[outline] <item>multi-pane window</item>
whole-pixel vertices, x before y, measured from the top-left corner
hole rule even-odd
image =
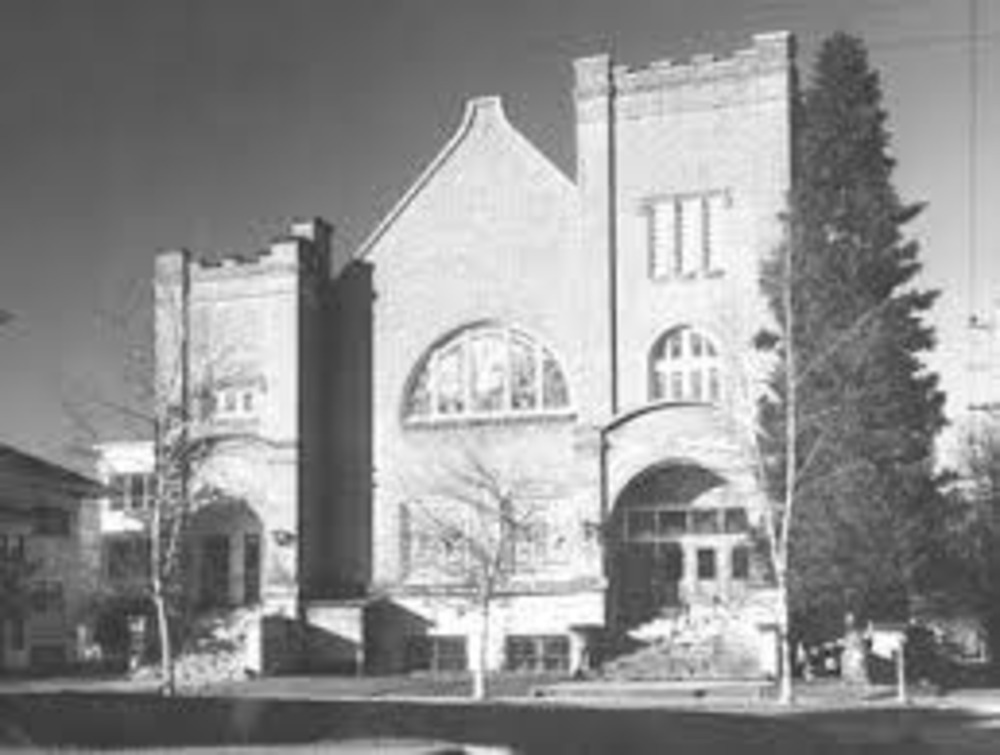
[[[26,545],[26,539],[24,534],[0,534],[0,559],[10,562],[14,562],[19,563],[25,561]]]
[[[733,507],[728,508],[696,507],[651,503],[646,505],[630,507],[625,520],[627,540],[633,541],[670,539],[680,535],[697,534],[738,534],[746,532],[749,528],[746,509]]]
[[[565,671],[569,669],[570,655],[570,646],[568,638],[562,635],[531,635],[529,636],[509,636],[506,641],[505,655],[507,668],[512,671],[540,672]]]
[[[714,534],[719,532],[721,528],[720,523],[719,511],[714,509],[696,509],[691,512],[691,522],[693,532],[697,534]]]
[[[258,412],[260,400],[260,388],[256,385],[248,384],[246,385],[230,385],[217,388],[209,405],[210,410],[207,414],[216,419],[241,419],[255,417]]]
[[[401,551],[404,567],[407,573],[438,578],[463,574],[468,567],[470,538],[468,517],[431,501],[419,501],[401,505],[399,522]]]
[[[655,342],[650,354],[650,399],[702,403],[717,403],[721,400],[722,390],[721,361],[718,350],[712,340],[702,333],[690,327],[682,327],[667,332]]]
[[[654,200],[647,204],[649,245],[650,275],[655,279],[685,277],[715,273],[718,268],[718,245],[723,212],[727,205],[726,193],[722,192],[708,192],[700,194],[671,196]]]
[[[461,636],[413,636],[408,639],[406,646],[407,666],[409,670],[416,671],[448,672],[459,671],[465,671],[468,667],[467,645],[466,638]]]
[[[110,509],[115,510],[140,510],[150,508],[155,501],[157,493],[157,481],[155,475],[147,473],[133,473],[129,474],[116,474],[111,476],[109,481],[110,495]]]
[[[400,553],[403,572],[417,579],[441,579],[446,581],[465,577],[483,557],[498,559],[498,567],[509,573],[528,574],[549,568],[565,557],[564,544],[557,523],[553,521],[550,508],[536,501],[526,501],[515,512],[512,508],[495,513],[488,504],[481,510],[467,503],[425,499],[401,504],[399,514]]]
[[[529,571],[544,567],[549,557],[549,546],[552,535],[548,522],[538,518],[512,527],[509,536],[512,541],[513,549],[513,567],[519,571]]]
[[[492,326],[482,326],[465,330],[430,352],[411,381],[405,401],[404,413],[407,420],[422,421],[446,420],[454,418],[489,418],[565,412],[569,407],[569,392],[564,374],[552,352],[527,335],[514,330]]]
[[[33,585],[31,595],[31,604],[32,610],[38,613],[55,612],[61,612],[65,606],[63,587],[61,582],[50,580],[40,580]]]

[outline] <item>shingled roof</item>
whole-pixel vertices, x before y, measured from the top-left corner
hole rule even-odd
[[[98,482],[66,468],[14,448],[0,442],[0,502],[5,505],[32,504],[32,500],[24,500],[25,495],[35,493],[47,493],[51,495],[72,497],[97,496],[103,493],[104,487]]]

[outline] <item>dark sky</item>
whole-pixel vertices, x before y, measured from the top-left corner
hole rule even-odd
[[[487,94],[503,94],[510,119],[566,172],[572,173],[571,62],[574,57],[612,49],[620,62],[637,65],[699,51],[726,52],[749,44],[750,33],[785,28],[800,35],[802,68],[807,69],[817,41],[838,28],[861,34],[870,43],[874,64],[882,71],[903,197],[931,203],[911,232],[924,244],[927,285],[946,289],[936,317],[946,347],[934,360],[958,396],[962,390],[962,321],[969,311],[969,99],[968,3],[957,0],[606,0],[0,0],[0,306],[18,317],[0,330],[0,439],[61,461],[72,429],[62,403],[89,384],[105,384],[122,373],[124,336],[100,312],[121,312],[147,289],[154,253],[175,246],[216,253],[260,249],[293,216],[321,215],[335,222],[340,242],[355,247],[458,125],[465,98]],[[978,242],[974,303],[978,308],[1000,289],[1000,226],[995,208],[1000,191],[1000,64],[1000,15],[989,0],[979,1]]]

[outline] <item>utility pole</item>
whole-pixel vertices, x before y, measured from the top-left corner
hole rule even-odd
[[[994,304],[994,312],[986,317],[971,317],[969,324],[969,346],[970,356],[967,368],[969,372],[970,393],[967,406],[968,410],[979,415],[993,416],[1000,415],[1000,358],[998,320],[1000,313],[1000,300]]]
[[[1000,361],[998,357],[998,318],[1000,314],[1000,301],[993,302],[992,309],[984,318],[978,311],[980,276],[978,265],[978,169],[979,70],[978,57],[979,14],[978,0],[968,0],[967,22],[968,82],[969,113],[967,128],[968,194],[967,230],[968,236],[968,328],[966,378],[969,420],[972,433],[978,434],[981,419],[990,420],[1000,417]],[[987,275],[986,286],[992,285]]]
[[[968,187],[968,205],[969,263],[968,278],[970,317],[970,323],[975,320],[977,304],[976,287],[978,283],[977,255],[978,217],[977,209],[978,189],[978,94],[979,85],[977,40],[978,28],[978,0],[969,0],[967,40],[969,72],[968,79],[969,112],[967,137]]]

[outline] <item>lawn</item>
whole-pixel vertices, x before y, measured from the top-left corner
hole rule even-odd
[[[468,692],[466,678],[268,678],[199,695],[163,698],[145,692],[77,691],[39,691],[0,695],[0,748],[23,744],[69,752],[99,751],[214,752],[446,753],[467,751],[449,743],[473,744],[490,753],[638,753],[813,753],[840,752],[929,754],[1000,753],[1000,693],[982,689],[966,706],[960,698],[918,697],[908,706],[895,705],[890,687],[862,692],[828,684],[801,686],[798,705],[790,711],[761,696],[692,695],[697,685],[678,685],[673,694],[648,695],[607,694],[594,698],[531,698],[530,677],[495,679],[494,690],[512,695],[506,699],[477,704],[454,697]]]

